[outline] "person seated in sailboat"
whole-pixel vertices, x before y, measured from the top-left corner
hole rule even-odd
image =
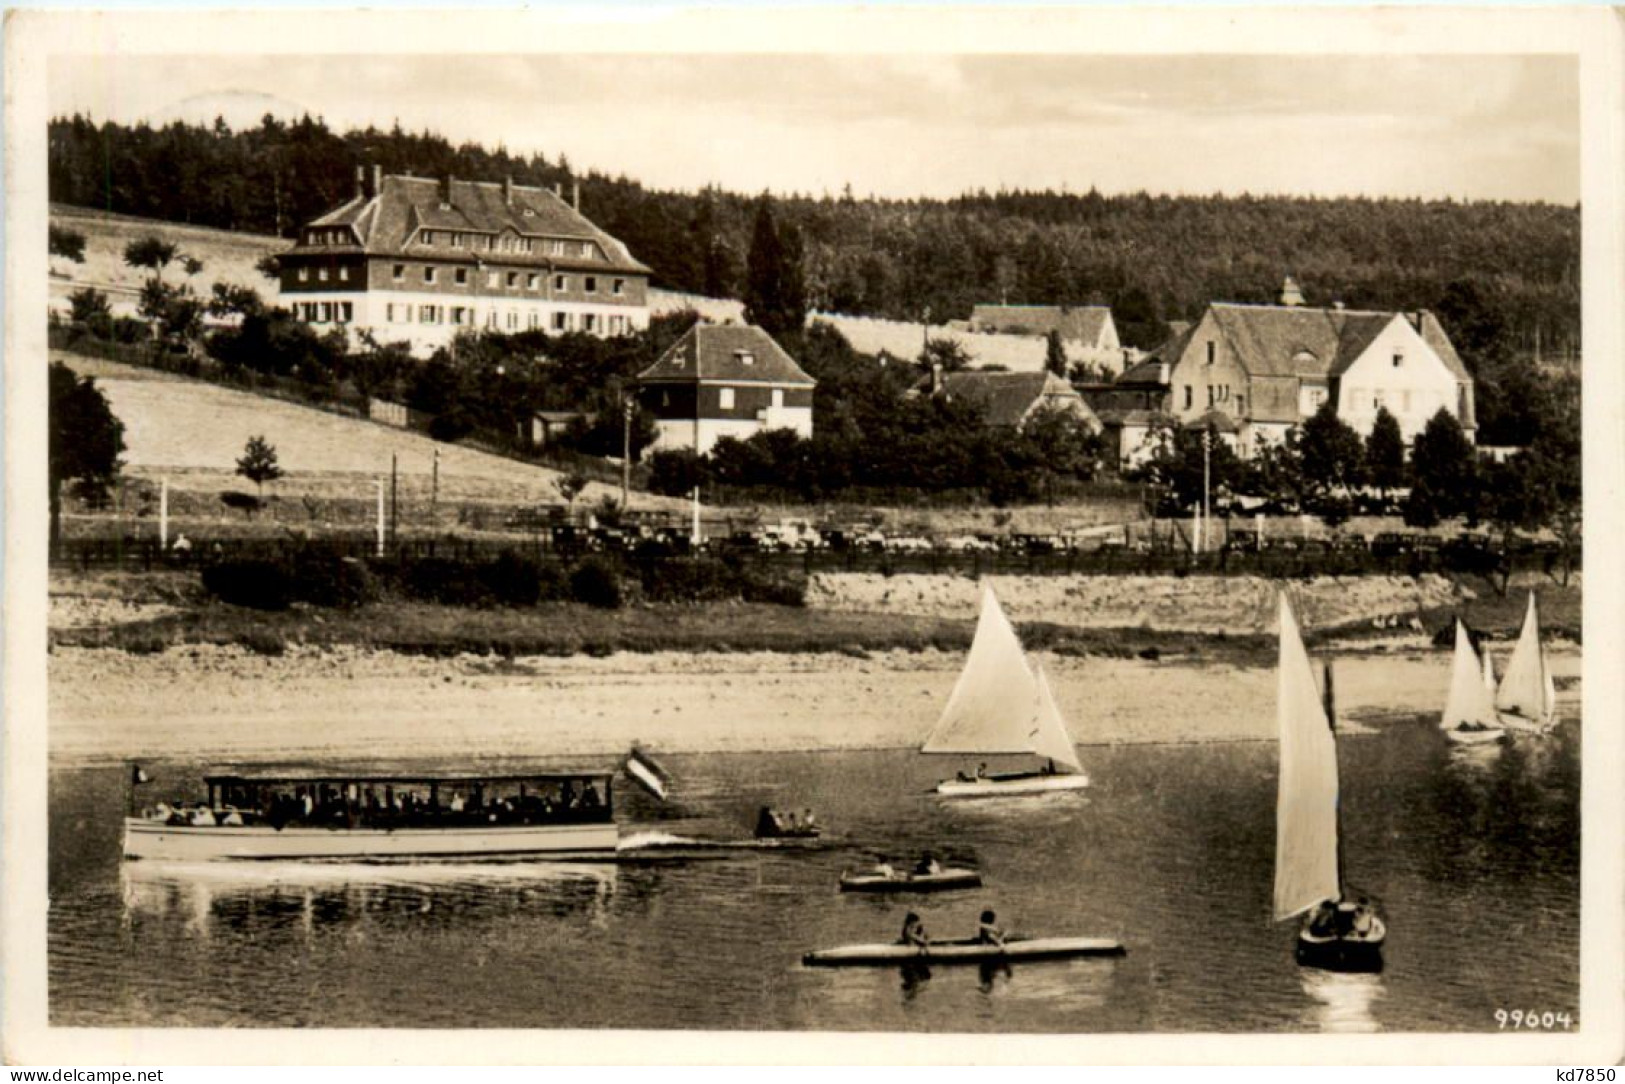
[[[991,910],[985,910],[981,913],[975,940],[979,943],[993,945],[1003,948],[1006,942],[1006,935],[1002,928],[997,925],[995,912]]]
[[[759,812],[755,832],[758,837],[771,837],[782,833],[782,825],[776,812],[770,806],[761,806]]]
[[[1362,939],[1369,937],[1373,930],[1375,918],[1375,909],[1368,897],[1360,896],[1356,902],[1352,923],[1352,931]]]
[[[1311,935],[1319,937],[1329,937],[1335,933],[1336,925],[1336,909],[1332,901],[1322,901],[1310,914],[1308,930]]]
[[[926,852],[916,865],[914,871],[914,875],[921,875],[932,876],[940,873],[942,868],[935,856],[931,852]]]
[[[817,827],[814,814],[812,810],[809,808],[804,810],[799,823],[800,830],[808,832],[816,831]]]
[[[889,862],[881,861],[875,864],[872,870],[873,875],[884,878],[891,879],[896,877],[896,870]]]
[[[923,950],[929,947],[929,937],[919,916],[911,911],[906,914],[899,940],[899,944],[915,947]]]

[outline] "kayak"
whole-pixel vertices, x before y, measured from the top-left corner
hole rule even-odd
[[[840,891],[845,892],[926,892],[979,887],[983,883],[979,873],[973,870],[953,868],[944,868],[935,873],[924,874],[906,873],[883,874],[877,873],[843,873],[840,878]]]
[[[803,964],[807,966],[896,966],[911,963],[961,964],[1023,960],[1048,960],[1095,956],[1121,956],[1127,952],[1122,943],[1109,939],[1074,937],[1053,937],[1049,938],[1010,939],[1002,946],[975,941],[953,941],[935,942],[924,949],[892,943],[860,944],[815,951],[804,955]]]

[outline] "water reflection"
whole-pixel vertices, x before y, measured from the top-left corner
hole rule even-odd
[[[1372,1033],[1379,1030],[1374,1007],[1386,995],[1382,974],[1333,972],[1304,967],[1298,970],[1302,987],[1310,1002],[1303,1019],[1310,1026],[1325,1033]]]
[[[307,941],[319,927],[389,925],[414,918],[425,922],[465,921],[472,917],[520,913],[583,918],[596,927],[603,924],[618,881],[615,865],[538,863],[385,865],[339,863],[257,862],[252,864],[125,862],[119,872],[125,927],[138,920],[178,921],[188,935],[205,941],[225,932],[234,935],[269,926],[296,929]]]

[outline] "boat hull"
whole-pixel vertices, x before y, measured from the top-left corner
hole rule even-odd
[[[957,779],[943,780],[935,789],[936,793],[945,797],[962,798],[985,798],[1083,789],[1089,786],[1089,778],[1083,774],[1033,774],[991,776],[969,781]]]
[[[944,870],[938,873],[892,876],[843,874],[840,879],[840,891],[845,892],[888,893],[923,893],[979,887],[983,882],[978,872],[970,870]]]
[[[175,826],[129,817],[125,822],[124,853],[125,859],[185,861],[235,860],[457,858],[543,856],[551,860],[595,860],[615,857],[619,831],[613,823],[446,828],[356,829],[249,826]]]
[[[1504,730],[1497,728],[1488,728],[1480,730],[1474,730],[1452,729],[1445,732],[1448,740],[1454,743],[1464,745],[1482,745],[1500,742],[1506,734]]]
[[[881,966],[1002,963],[1019,960],[1037,961],[1085,957],[1105,957],[1126,955],[1126,948],[1118,941],[1101,938],[1056,937],[1008,941],[1002,946],[976,942],[938,942],[923,950],[912,946],[886,943],[850,945],[807,953],[803,958],[803,965],[819,967]]]
[[[1505,730],[1517,733],[1545,734],[1555,729],[1556,723],[1555,719],[1533,720],[1520,715],[1500,711],[1498,718],[1501,725]]]
[[[1374,973],[1381,971],[1383,966],[1382,949],[1387,934],[1379,919],[1376,928],[1368,935],[1351,934],[1344,936],[1333,934],[1318,936],[1303,930],[1299,932],[1295,954],[1296,961],[1301,965],[1329,971]]]

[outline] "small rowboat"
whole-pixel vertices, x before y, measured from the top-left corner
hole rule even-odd
[[[978,887],[983,883],[980,874],[972,869],[945,868],[933,873],[899,873],[887,874],[875,872],[854,874],[843,872],[840,878],[840,891],[845,892],[889,893],[894,892],[929,892]]]
[[[1002,946],[972,940],[935,942],[924,949],[893,943],[860,944],[815,951],[803,955],[804,966],[899,966],[913,963],[948,964],[1000,963],[1018,960],[1050,960],[1099,956],[1123,956],[1127,951],[1120,942],[1110,939],[1075,937],[1010,939]]]
[[[1453,743],[1463,745],[1487,745],[1501,742],[1505,736],[1505,730],[1498,728],[1489,728],[1478,730],[1459,728],[1445,731],[1447,739]]]

